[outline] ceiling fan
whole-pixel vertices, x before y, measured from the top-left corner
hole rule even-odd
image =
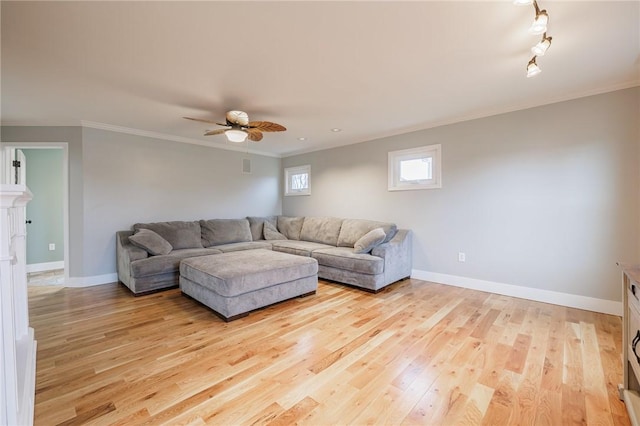
[[[224,133],[230,142],[243,142],[248,139],[255,142],[262,140],[263,136],[262,132],[273,132],[286,131],[285,127],[279,124],[267,121],[249,121],[248,114],[243,111],[234,111],[226,112],[226,122],[225,124],[203,119],[184,117],[183,118],[195,121],[207,123],[216,124],[220,126],[224,126],[224,128],[206,131],[205,136],[215,135]]]

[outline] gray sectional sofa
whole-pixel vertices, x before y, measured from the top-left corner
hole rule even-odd
[[[132,230],[116,232],[116,248],[118,277],[135,295],[139,295],[177,286],[179,282],[180,261],[187,258],[242,250],[265,249],[314,258],[318,261],[318,277],[358,287],[375,292],[392,283],[410,276],[412,267],[412,246],[411,231],[396,228],[396,224],[366,220],[325,217],[299,217],[272,216],[237,219],[218,219],[182,222],[135,223]]]

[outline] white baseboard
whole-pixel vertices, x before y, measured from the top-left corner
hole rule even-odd
[[[65,283],[65,287],[86,287],[105,284],[109,283],[113,283],[118,281],[118,277],[117,273],[110,273],[112,274],[107,274],[95,276],[81,277],[70,277]]]
[[[608,314],[612,315],[621,316],[623,310],[621,302],[547,290],[488,281],[465,277],[419,270],[413,269],[411,277],[416,279],[460,287],[487,292],[520,298],[563,306]]]
[[[48,271],[53,270],[60,269],[64,269],[65,265],[64,261],[55,261],[57,262],[52,262],[32,264],[26,264],[26,272],[28,273]]]

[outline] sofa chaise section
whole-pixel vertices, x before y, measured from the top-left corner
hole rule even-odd
[[[317,260],[319,265],[318,276],[324,279],[335,281],[359,287],[372,292],[377,292],[391,283],[410,277],[412,268],[412,236],[411,231],[402,229],[397,231],[391,240],[372,249],[371,253],[355,253],[354,249],[349,247],[336,247],[316,250],[310,255]]]

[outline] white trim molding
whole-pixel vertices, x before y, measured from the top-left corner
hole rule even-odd
[[[416,279],[459,287],[503,295],[568,307],[586,310],[613,315],[621,316],[623,311],[622,302],[596,298],[547,290],[482,280],[472,278],[439,273],[414,269],[412,272],[411,277]]]
[[[56,262],[51,262],[31,264],[26,264],[26,273],[41,272],[55,270],[60,269],[64,269],[65,265],[65,261],[54,261]]]
[[[232,145],[220,142],[212,141],[211,142],[202,140],[172,135],[159,132],[131,128],[103,123],[81,120],[82,127],[90,128],[145,137],[157,139],[204,146],[211,148],[215,148],[252,154],[276,158],[281,158],[281,155],[247,148],[247,145],[240,144]]]

